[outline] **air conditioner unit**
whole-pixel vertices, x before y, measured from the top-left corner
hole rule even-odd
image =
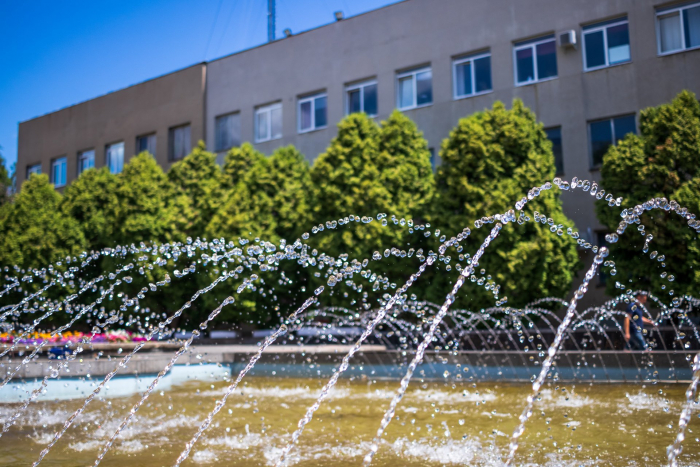
[[[575,48],[577,44],[576,30],[570,30],[560,33],[559,38],[560,47],[567,48]]]

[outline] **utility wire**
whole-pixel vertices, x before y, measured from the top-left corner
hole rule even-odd
[[[207,55],[208,50],[215,30],[221,8],[223,1],[224,0],[219,0],[213,24],[212,25],[205,49],[203,61],[206,61]]]

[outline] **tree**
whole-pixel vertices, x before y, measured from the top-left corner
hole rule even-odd
[[[308,163],[300,152],[290,146],[276,150],[270,158],[260,158],[243,176],[213,219],[208,229],[208,235],[214,238],[223,238],[227,241],[236,241],[238,236],[254,241],[255,237],[278,245],[282,238],[291,244],[300,236],[311,220],[311,204],[310,196],[312,189]],[[276,317],[275,308],[281,304],[291,307],[296,303],[296,297],[285,292],[303,287],[308,279],[306,272],[294,262],[283,261],[276,270],[266,274],[256,271],[261,278],[256,291],[258,296],[237,301],[235,306],[229,307],[219,319],[239,321],[243,318],[263,322]],[[213,305],[224,297],[214,292],[205,299]],[[285,271],[286,277],[293,278],[293,283],[278,284],[281,271]],[[274,291],[264,284],[275,284]]]
[[[10,200],[11,190],[13,185],[12,181],[12,177],[8,171],[5,165],[6,162],[1,153],[0,154],[0,206],[6,203]]]
[[[700,104],[693,93],[684,90],[670,103],[647,109],[640,113],[640,135],[629,134],[615,146],[611,146],[603,158],[601,186],[607,192],[623,199],[620,207],[611,207],[602,200],[595,206],[599,219],[612,233],[618,229],[621,210],[632,208],[652,198],[661,197],[677,202],[694,214],[700,215]],[[607,282],[608,291],[612,294],[621,292],[616,287],[616,282],[633,289],[646,289],[667,296],[672,289],[675,297],[683,294],[700,295],[700,249],[697,242],[697,235],[680,216],[673,212],[654,209],[644,213],[641,218],[647,236],[652,236],[647,255],[642,253],[646,238],[630,226],[617,243],[610,245],[611,253],[610,258],[615,262],[618,275]],[[651,257],[652,252],[666,256],[662,263]],[[664,272],[675,277],[674,282],[658,277]]]
[[[217,164],[215,154],[206,151],[204,143],[200,141],[190,154],[172,166],[168,173],[168,179],[173,186],[177,215],[177,234],[181,237],[189,236],[194,238],[203,236],[207,225],[217,211],[222,201],[223,193],[222,184],[223,178],[221,170]]]
[[[84,250],[85,240],[77,222],[69,216],[64,215],[60,209],[61,195],[57,192],[44,174],[33,174],[23,185],[13,202],[5,205],[0,210],[0,266],[18,266],[25,269],[32,268],[42,268],[65,258],[69,255],[77,255]]]
[[[173,238],[175,211],[172,204],[173,194],[173,189],[162,169],[151,155],[146,152],[142,152],[134,157],[125,166],[122,173],[118,176],[119,182],[117,193],[119,201],[116,225],[114,231],[114,244],[121,245],[143,242],[167,242]]]
[[[314,210],[315,222],[334,221],[351,215],[376,217],[379,212],[402,217],[420,216],[422,208],[431,196],[434,184],[426,142],[410,120],[396,112],[380,128],[364,114],[351,114],[338,124],[338,133],[327,150],[316,159],[312,169],[312,177],[315,186],[317,203]],[[374,251],[402,246],[405,230],[384,227],[376,221],[367,224],[358,224],[339,233],[320,236],[318,241],[321,250],[332,255],[347,254],[356,259],[371,258]]]
[[[229,150],[224,159],[223,174],[223,179],[222,184],[224,189],[231,190],[241,181],[246,173],[260,160],[266,157],[254,148],[251,144],[246,142],[239,147],[234,147]]]
[[[97,250],[114,246],[115,232],[117,225],[117,217],[119,202],[118,190],[119,184],[118,178],[105,167],[98,169],[89,169],[85,171],[65,189],[60,208],[63,214],[75,220],[81,228],[88,249]]]
[[[431,203],[435,186],[434,177],[427,142],[415,124],[407,117],[398,110],[394,110],[387,120],[381,123],[379,134],[379,156],[377,162],[380,172],[380,181],[387,189],[391,195],[393,213],[398,217],[411,216],[420,218],[424,216],[424,211]]]
[[[532,188],[551,180],[556,174],[551,144],[534,114],[516,99],[510,111],[500,102],[495,103],[493,109],[477,113],[461,120],[442,144],[441,157],[443,162],[436,175],[437,195],[434,218],[437,225],[450,239],[469,227],[472,233],[463,244],[466,253],[474,254],[491,229],[489,223],[479,229],[475,229],[475,221],[484,217],[506,212]],[[523,224],[511,223],[505,226],[480,261],[474,276],[500,285],[500,297],[507,296],[509,305],[522,306],[537,298],[550,296],[563,297],[569,290],[578,262],[575,242],[571,237],[552,234],[549,226],[531,221]],[[527,214],[532,218],[535,210],[563,226],[563,232],[574,225],[563,213],[557,188],[545,191],[526,205]],[[459,306],[475,309],[494,305],[494,295],[483,287],[471,286],[458,296]],[[431,287],[429,291],[437,290],[442,295],[431,299],[442,301],[446,292],[443,287]],[[444,284],[445,274],[439,274],[435,279]],[[453,251],[450,256],[456,257],[457,253]]]

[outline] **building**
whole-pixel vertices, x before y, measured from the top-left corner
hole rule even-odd
[[[171,162],[185,156],[198,140],[204,139],[205,131],[204,101],[206,82],[206,64],[199,64],[24,122],[19,125],[17,173],[18,185],[33,172],[48,173],[56,188],[61,188],[79,176],[86,168],[108,166],[114,172],[121,172],[123,165],[133,155],[144,150],[151,152],[162,166],[167,168]]]
[[[608,146],[629,132],[637,132],[639,109],[667,102],[684,88],[700,94],[700,3],[651,0],[591,0],[584,2],[564,2],[556,0],[409,0],[202,64],[20,124],[18,159],[18,181],[40,164],[42,171],[52,170],[53,180],[62,181],[64,163],[68,182],[77,175],[85,150],[92,150],[96,167],[111,163],[112,143],[123,142],[122,151],[127,158],[150,144],[139,138],[148,133],[156,135],[156,159],[165,167],[186,152],[182,148],[204,138],[209,149],[222,155],[231,147],[248,140],[268,155],[277,147],[293,144],[311,160],[325,150],[336,131],[336,123],[347,113],[361,110],[381,120],[397,107],[406,113],[425,134],[437,165],[440,145],[460,118],[491,106],[497,100],[508,103],[518,97],[536,113],[553,142],[559,172],[567,178],[598,179],[601,158]],[[564,193],[565,211],[588,240],[597,243],[603,231],[595,216],[591,198]],[[178,130],[190,124],[189,142]]]

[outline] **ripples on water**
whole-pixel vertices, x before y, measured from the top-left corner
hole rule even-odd
[[[662,465],[669,437],[673,437],[684,397],[682,385],[549,385],[542,391],[531,421],[531,429],[525,432],[519,465],[544,466],[572,465]],[[522,396],[527,384],[415,382],[398,408],[396,420],[389,428],[374,462],[379,466],[502,465],[522,404]],[[252,377],[239,388],[194,449],[187,465],[273,466],[309,402],[313,401],[325,380]],[[228,385],[226,381],[193,381],[157,391],[124,431],[104,460],[103,465],[139,467],[174,464],[178,450],[189,438]],[[290,466],[358,465],[371,443],[378,419],[396,390],[397,381],[341,381],[326,404],[322,405],[296,450],[290,454]],[[48,465],[89,465],[139,396],[104,398],[95,402],[47,456]],[[76,400],[38,403],[36,409],[20,420],[16,429],[4,434],[0,452],[3,465],[30,465],[81,400]],[[691,431],[682,459],[690,465],[700,463],[700,450]],[[13,403],[0,407],[0,417],[4,419],[13,413]]]

